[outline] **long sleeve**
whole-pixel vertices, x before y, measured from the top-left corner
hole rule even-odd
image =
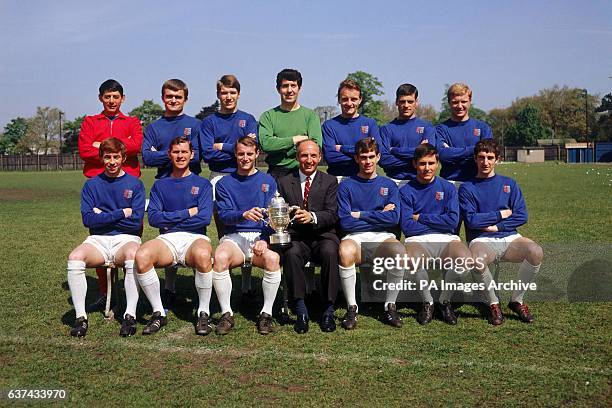
[[[396,188],[389,188],[389,196],[385,204],[385,205],[393,203],[395,206],[394,210],[387,211],[378,210],[374,211],[360,211],[360,219],[372,225],[376,225],[380,227],[393,227],[399,223],[400,213],[400,203],[398,189]]]
[[[408,189],[404,188],[400,190],[401,212],[401,218],[400,216],[401,224],[401,229],[406,237],[420,235],[425,229],[422,224],[419,223],[413,219],[414,211],[413,198]]]
[[[511,216],[498,222],[497,224],[498,231],[502,232],[515,230],[526,223],[528,219],[528,215],[527,210],[523,196],[519,186],[515,182],[511,187],[512,189],[510,199],[510,209],[513,211]]]
[[[125,217],[123,209],[116,209],[111,212],[94,213],[93,207],[97,207],[95,200],[95,196],[90,184],[86,182],[81,194],[81,208],[82,220],[85,227],[92,229],[109,226],[115,223]]]
[[[225,225],[236,225],[243,221],[244,221],[243,215],[244,211],[236,210],[230,193],[221,182],[215,186],[216,206],[219,218]]]
[[[274,126],[269,111],[263,113],[260,118],[259,125],[259,141],[263,151],[266,152],[281,152],[293,148],[293,141],[292,137],[277,137],[274,133]],[[321,143],[320,128],[319,130],[319,144]]]
[[[95,135],[94,130],[93,117],[88,116],[82,121],[80,132],[79,131],[78,143],[79,157],[85,161],[98,161],[99,153],[99,149],[92,146],[95,141]]]
[[[474,145],[463,147],[453,147],[453,143],[447,131],[445,126],[441,125],[436,126],[436,146],[438,150],[441,162],[458,163],[473,156],[474,149]],[[445,148],[444,143],[449,146]]]
[[[189,213],[188,209],[184,209],[175,211],[163,211],[163,203],[161,195],[156,182],[151,189],[149,205],[147,210],[149,223],[152,227],[163,229],[168,229],[189,218]]]
[[[185,229],[191,231],[202,229],[203,231],[210,223],[212,214],[213,204],[212,188],[209,184],[206,189],[199,195],[197,204],[198,212],[196,215],[183,220],[176,225],[176,228],[180,230]]]
[[[346,231],[350,231],[367,230],[369,224],[365,221],[359,218],[355,218],[351,215],[351,211],[353,211],[351,206],[349,190],[345,188],[339,188],[337,193],[338,209],[338,215],[341,228]]]
[[[318,221],[314,226],[314,230],[327,230],[338,222],[338,214],[337,216],[338,206],[337,196],[338,188],[338,184],[336,180],[333,180],[325,194],[324,201],[323,210],[314,212]]]
[[[443,213],[441,214],[431,214],[423,213],[419,214],[418,222],[436,230],[446,231],[450,233],[455,230],[459,222],[459,204],[456,191],[453,185],[452,187],[445,190],[444,194],[448,195]]]
[[[126,152],[127,156],[137,156],[141,151],[143,140],[143,132],[141,124],[138,118],[134,117],[128,117],[125,119],[129,121],[129,133],[127,137],[121,139],[126,147]]]
[[[227,160],[227,152],[217,150],[213,149],[214,139],[214,126],[211,120],[204,119],[201,124],[200,129],[200,138],[201,144],[200,149],[202,152],[202,157],[205,162],[220,161]]]
[[[143,183],[139,180],[137,187],[133,191],[133,195],[131,203],[132,215],[129,217],[118,220],[117,227],[128,230],[138,230],[142,226],[144,218],[145,206],[145,195],[146,197],[145,189]]]
[[[155,132],[150,124],[145,130],[142,148],[142,157],[145,165],[151,167],[164,167],[170,165],[170,160],[165,149],[161,150],[159,145],[156,140]]]
[[[325,160],[328,164],[333,164],[345,161],[347,156],[344,152],[340,152],[336,151],[337,139],[334,130],[330,124],[330,120],[324,123],[322,127],[323,152]],[[354,151],[354,145],[353,147],[353,153]]]
[[[480,229],[497,224],[501,219],[501,214],[499,210],[481,213],[477,213],[478,206],[477,201],[472,192],[471,193],[464,183],[459,190],[459,200],[461,211],[466,222],[466,226],[471,229]]]

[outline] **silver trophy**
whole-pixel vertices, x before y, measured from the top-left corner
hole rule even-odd
[[[289,206],[276,190],[275,197],[271,199],[269,206],[266,210],[268,217],[268,223],[276,232],[270,236],[270,245],[287,246],[291,243],[291,239],[290,235],[287,231],[287,229],[292,220],[290,216],[291,212],[300,208],[296,206]]]

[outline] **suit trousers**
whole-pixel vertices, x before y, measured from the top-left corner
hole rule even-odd
[[[321,239],[309,241],[299,240],[292,241],[292,245],[285,253],[283,259],[283,270],[286,275],[290,292],[294,298],[304,299],[305,295],[306,282],[304,266],[307,262],[314,262],[321,266],[321,296],[323,303],[328,302],[335,303],[338,293],[340,285],[338,250],[339,244],[335,241],[331,239]]]

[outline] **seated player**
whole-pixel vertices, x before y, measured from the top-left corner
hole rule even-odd
[[[170,143],[168,152],[172,165],[172,171],[169,177],[162,178],[156,181],[151,189],[148,210],[148,218],[150,226],[159,228],[160,236],[143,244],[135,255],[139,283],[152,306],[153,313],[149,322],[143,330],[144,335],[156,333],[167,321],[160,294],[160,282],[154,267],[163,267],[179,265],[195,268],[195,284],[199,299],[198,315],[209,314],[209,306],[212,289],[211,259],[212,251],[210,240],[206,235],[206,228],[210,223],[212,211],[212,188],[209,181],[191,172],[189,164],[194,155],[193,147],[188,138],[181,136],[176,138]],[[207,329],[201,327],[198,320],[195,333],[199,334]],[[134,320],[133,325],[135,332],[136,324]]]
[[[354,159],[357,163],[359,168],[357,175],[346,179],[340,183],[338,190],[338,215],[342,231],[348,233],[341,241],[339,248],[340,267],[339,272],[347,304],[347,312],[341,323],[346,330],[354,329],[357,323],[356,280],[356,266],[368,257],[361,245],[365,243],[386,243],[376,249],[376,256],[387,257],[404,256],[405,249],[392,232],[399,222],[400,208],[398,189],[393,181],[385,177],[377,175],[377,164],[380,159],[379,144],[372,138],[364,138],[356,143]],[[384,321],[394,327],[401,327],[402,322],[394,304],[400,290],[388,290],[386,294]],[[390,283],[400,283],[403,277],[403,269],[389,269],[386,280]]]
[[[392,178],[400,188],[416,177],[416,170],[413,164],[415,148],[424,143],[435,145],[435,129],[432,124],[416,116],[418,104],[418,90],[413,84],[401,84],[396,91],[396,104],[398,112],[397,118],[380,128],[381,145],[381,165],[384,169],[386,176]]]
[[[183,135],[190,140],[194,149],[194,156],[189,165],[191,172],[197,174],[201,173],[199,150],[199,140],[200,120],[184,114],[184,107],[188,99],[188,87],[181,79],[169,79],[163,83],[161,93],[165,111],[162,117],[148,125],[145,129],[142,150],[142,157],[145,164],[150,167],[157,167],[157,173],[155,178],[159,179],[170,176],[173,168],[168,153],[170,143],[175,137]],[[166,267],[165,272],[165,286],[163,299],[167,307],[173,306],[176,297],[175,286],[178,267]]]
[[[358,171],[358,167],[354,159],[355,151],[355,144],[360,140],[366,137],[372,137],[380,146],[380,136],[378,127],[375,120],[359,114],[359,110],[362,100],[360,85],[348,78],[340,83],[338,90],[338,102],[341,108],[341,114],[324,122],[322,126],[323,142],[323,153],[328,166],[328,173],[337,177],[339,181],[348,176],[354,176]]]
[[[115,138],[108,138],[101,142],[99,149],[99,157],[104,167],[104,172],[86,181],[81,194],[81,210],[83,223],[89,230],[90,236],[69,254],[67,266],[67,277],[76,314],[76,320],[70,334],[77,337],[86,336],[88,323],[85,307],[87,284],[85,273],[86,268],[106,265],[125,266],[125,287],[127,300],[124,321],[135,317],[138,298],[138,290],[134,275],[134,256],[141,242],[140,235],[144,215],[145,191],[143,184],[139,179],[127,173],[121,168],[127,157],[125,144]],[[119,333],[123,336],[134,334],[125,331],[123,325]]]
[[[434,259],[440,264],[447,264],[446,260],[452,260],[456,268],[446,270],[444,280],[447,284],[457,282],[464,271],[464,266],[472,264],[471,253],[467,247],[454,232],[459,222],[459,206],[456,189],[453,185],[442,178],[435,175],[439,165],[437,150],[432,144],[426,143],[418,146],[414,151],[413,165],[416,170],[416,178],[400,189],[401,211],[401,227],[405,236],[406,252],[409,258],[425,262]],[[417,315],[417,321],[421,324],[428,324],[433,319],[434,305],[433,298],[428,287],[420,287],[423,304]],[[444,322],[453,325],[458,321],[450,302],[453,291],[444,289],[440,292],[439,307]],[[418,283],[429,281],[426,268],[421,265],[413,265]]]
[[[495,168],[500,157],[499,145],[491,139],[478,142],[473,150],[478,172],[476,178],[462,184],[459,190],[459,198],[462,215],[465,220],[467,237],[474,237],[470,243],[470,248],[473,258],[482,260],[484,268],[475,268],[473,274],[478,281],[484,284],[490,308],[488,322],[493,325],[503,324],[504,318],[494,289],[491,283],[493,278],[487,266],[496,260],[502,260],[521,264],[519,270],[519,279],[524,285],[532,282],[540,268],[543,257],[542,248],[529,238],[522,237],[516,229],[526,223],[528,218],[526,206],[519,185],[512,179],[495,173]],[[514,291],[508,306],[523,322],[530,323],[534,320],[527,306],[523,299],[526,289]]]
[[[216,333],[222,335],[228,333],[234,325],[234,321],[230,303],[232,285],[229,270],[250,260],[252,264],[264,270],[262,285],[264,303],[257,322],[258,333],[266,335],[272,332],[272,307],[281,281],[280,258],[277,253],[269,249],[266,240],[271,231],[263,222],[265,208],[267,208],[276,191],[276,183],[271,175],[258,171],[255,166],[259,153],[259,147],[254,139],[246,136],[236,141],[235,150],[237,162],[237,171],[219,180],[215,188],[216,202],[219,217],[226,227],[226,232],[215,252],[213,283],[221,308],[222,316],[216,328]]]

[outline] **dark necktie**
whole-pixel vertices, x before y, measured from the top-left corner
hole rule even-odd
[[[310,177],[308,176],[307,175],[304,188],[303,203],[303,209],[308,210],[308,201],[311,183],[310,182]]]

